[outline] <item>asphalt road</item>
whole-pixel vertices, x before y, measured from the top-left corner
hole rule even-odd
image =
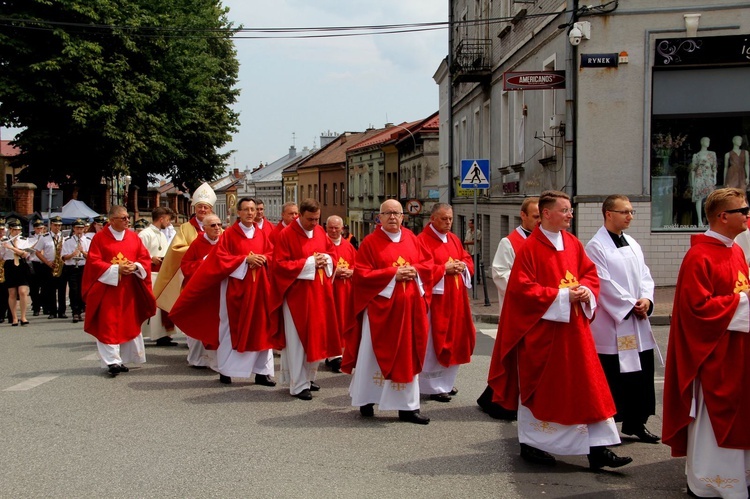
[[[349,376],[320,369],[318,380],[322,388],[309,403],[290,397],[286,389],[255,386],[251,380],[237,380],[230,386],[219,384],[216,374],[186,367],[184,337],[179,347],[147,347],[147,364],[112,379],[100,368],[93,339],[82,331],[81,325],[38,317],[25,327],[0,326],[0,497],[306,497],[408,497],[413,498],[558,497],[659,498],[685,497],[684,459],[670,459],[668,447],[624,441],[617,454],[634,456],[634,463],[614,472],[590,473],[585,456],[560,457],[555,467],[547,468],[527,464],[519,458],[515,423],[493,421],[479,410],[474,401],[485,387],[494,326],[482,325],[473,362],[461,368],[457,383],[460,393],[448,404],[423,400],[421,411],[433,419],[427,427],[399,422],[395,411],[377,412],[375,419],[362,419],[347,395]],[[648,425],[656,434],[661,431],[660,403],[657,414]],[[657,327],[657,339],[664,348],[668,328]],[[661,398],[661,369],[657,374],[657,397]]]

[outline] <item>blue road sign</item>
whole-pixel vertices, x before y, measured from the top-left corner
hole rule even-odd
[[[467,159],[461,161],[461,188],[470,189],[485,189],[490,187],[490,162],[486,159]]]

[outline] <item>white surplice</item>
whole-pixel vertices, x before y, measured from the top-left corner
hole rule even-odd
[[[499,309],[501,313],[508,282],[515,257],[515,252],[509,238],[506,237],[501,239],[493,259],[491,270],[492,279],[496,286],[498,291]],[[525,240],[528,237],[520,226],[515,229]]]
[[[590,326],[598,354],[619,355],[621,373],[640,371],[641,367],[638,353],[654,349],[658,350],[649,319],[639,320],[632,311],[633,307],[640,298],[648,298],[653,304],[654,296],[654,282],[640,246],[631,236],[623,234],[629,245],[617,248],[607,229],[603,225],[585,247],[586,253],[596,266],[600,282],[599,299],[599,310]]]

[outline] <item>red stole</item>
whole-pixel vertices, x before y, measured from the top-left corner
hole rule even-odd
[[[151,259],[148,251],[134,232],[126,230],[122,241],[117,241],[109,228],[101,231],[92,239],[82,279],[82,297],[86,304],[84,330],[105,344],[122,344],[135,338],[141,333],[141,324],[156,313],[156,306],[151,287],[150,270]],[[124,260],[141,263],[146,272],[146,276],[143,280],[135,274],[121,275],[117,286],[112,286],[101,283],[98,279],[116,263]]]
[[[587,318],[578,303],[571,306],[569,323],[548,321],[541,318],[556,298],[560,289],[576,281],[598,295],[599,282],[595,266],[586,255],[580,240],[562,230],[564,251],[557,251],[541,230],[535,229],[517,253],[510,277],[500,320],[500,355],[493,355],[488,381],[495,394],[493,400],[509,410],[518,408],[519,388],[521,401],[538,419],[566,425],[592,423],[602,421],[614,415],[616,410],[609,388],[598,358]]]
[[[444,294],[432,294],[430,311],[432,337],[436,355],[440,364],[447,367],[452,365],[469,363],[476,343],[476,335],[468,297],[468,291],[460,274],[444,276],[445,264],[451,261],[459,260],[464,262],[473,276],[474,267],[471,255],[465,250],[459,238],[451,232],[447,233],[448,242],[444,244],[430,225],[417,236],[420,242],[432,256],[437,274],[434,278],[436,283],[444,277]]]
[[[692,236],[691,245],[682,262],[678,276],[674,301],[674,311],[671,322],[665,373],[664,396],[663,441],[672,448],[672,456],[685,456],[687,452],[687,427],[693,418],[689,416],[693,391],[693,381],[699,379],[714,433],[719,447],[750,450],[750,372],[750,338],[747,332],[727,331],[728,327],[740,301],[738,293],[750,288],[748,281],[748,267],[742,250],[736,243],[730,248],[715,238],[701,234]]]

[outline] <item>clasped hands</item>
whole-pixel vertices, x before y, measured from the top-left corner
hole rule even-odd
[[[647,319],[648,315],[648,311],[650,307],[650,301],[646,298],[640,298],[636,303],[633,308],[633,312],[638,319],[642,320]]]
[[[413,267],[409,265],[405,265],[397,267],[396,278],[397,282],[407,281],[411,281],[417,278],[417,270]]]
[[[137,267],[135,263],[126,260],[126,261],[122,262],[118,264],[118,271],[120,275],[131,275],[137,271]]]
[[[462,274],[466,268],[466,264],[464,262],[457,260],[456,260],[445,263],[445,275],[451,275]]]
[[[569,288],[569,301],[572,303],[578,302],[585,303],[589,303],[591,298],[591,294],[588,288],[584,287],[580,285],[576,285],[576,286]]]
[[[353,269],[346,267],[337,266],[335,272],[335,276],[341,278],[347,279],[352,277],[353,273]]]
[[[265,255],[261,254],[255,254],[251,252],[246,258],[245,260],[250,268],[257,268],[262,266],[266,264],[266,259]]]

